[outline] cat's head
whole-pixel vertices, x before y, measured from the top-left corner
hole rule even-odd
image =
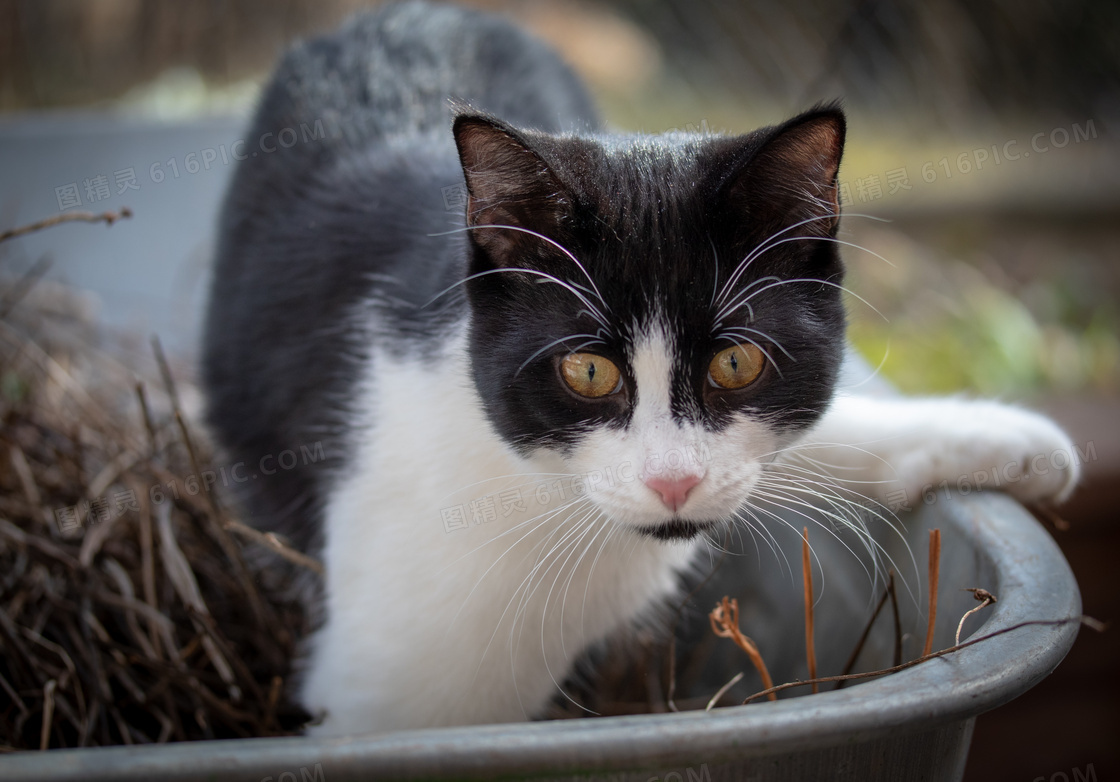
[[[461,112],[453,127],[469,194],[467,216],[472,252],[467,288],[471,309],[470,349],[474,380],[495,430],[522,454],[560,460],[565,471],[586,477],[591,501],[616,521],[662,539],[688,537],[731,517],[751,493],[765,464],[815,422],[830,402],[841,362],[845,322],[840,289],[842,267],[834,239],[839,219],[837,175],[846,129],[840,110],[828,106],[743,136],[555,136],[515,129],[492,117]]]

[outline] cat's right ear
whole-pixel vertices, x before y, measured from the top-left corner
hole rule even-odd
[[[533,149],[525,135],[495,118],[478,114],[460,114],[454,120],[453,131],[468,192],[466,216],[472,239],[489,257],[496,267],[510,267],[523,265],[526,252],[531,248],[541,249],[541,241],[532,232],[552,239],[568,211],[569,202],[564,189],[550,168]]]
[[[748,165],[732,180],[729,194],[732,202],[763,232],[769,236],[800,222],[799,234],[810,236],[830,236],[835,233],[841,212],[837,177],[844,144],[846,122],[843,114],[837,106],[825,106],[805,113],[774,129],[759,149],[753,153]]]

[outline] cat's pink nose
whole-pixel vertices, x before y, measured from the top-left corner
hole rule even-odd
[[[702,481],[702,476],[692,475],[687,475],[673,478],[652,477],[645,480],[645,484],[661,496],[663,504],[670,510],[675,512],[681,508],[686,501],[691,490]]]

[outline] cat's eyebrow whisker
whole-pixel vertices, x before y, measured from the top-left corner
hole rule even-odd
[[[796,363],[797,359],[777,340],[760,330],[747,326],[734,326],[725,328],[717,335],[716,339],[724,338],[734,332],[742,332],[744,335],[749,334],[754,334],[777,347],[792,361]],[[755,346],[762,350],[768,359],[773,363],[772,359],[761,346],[752,341]]]
[[[827,210],[829,214],[818,215],[795,223],[769,236],[750,252],[740,263],[735,272],[725,285],[720,297],[715,303],[723,302],[727,294],[753,261],[763,253],[782,243],[774,241],[784,234],[802,226],[816,221],[833,219],[837,216]],[[846,219],[851,218],[863,218],[879,222],[890,223],[889,219],[862,213],[846,213],[841,216]],[[895,265],[885,258],[877,255],[891,266]],[[853,245],[851,246],[871,252],[865,248]]]
[[[842,386],[838,386],[837,390],[848,392],[874,381],[881,373],[890,355],[890,337],[888,336],[882,357],[875,369],[862,380],[854,384]]]
[[[748,269],[752,262],[762,254],[781,243],[774,241],[784,234],[808,224],[822,220],[835,219],[835,214],[823,214],[804,219],[776,232],[765,239],[743,258],[725,285],[717,304],[723,301],[727,294],[734,286],[742,275]]]
[[[768,249],[790,242],[803,241],[823,241],[850,247],[864,251],[882,260],[889,265],[894,266],[888,259],[861,245],[832,237],[796,236],[786,238],[771,244]],[[734,298],[719,311],[716,319],[721,319],[738,308],[747,304],[751,298],[764,290],[768,290],[770,286],[746,295],[750,291],[749,287],[736,293]],[[781,281],[790,282],[800,281],[818,282],[836,287],[862,302],[886,321],[890,322],[880,311],[864,299],[848,289],[830,281],[809,279]]]
[[[587,310],[588,314],[604,328],[609,329],[609,323],[599,310],[593,305],[579,286],[542,271],[525,267],[504,267],[485,270],[469,275],[449,286],[428,300],[420,309],[426,308],[440,298],[459,286],[469,281],[493,274],[506,273],[523,273],[541,278],[546,281],[559,285],[577,297]],[[587,289],[582,290],[589,293]]]
[[[752,292],[748,298],[752,298],[770,289],[784,285],[800,283],[817,284],[837,289],[848,294],[862,303],[882,318],[885,322],[889,322],[888,318],[868,301],[841,284],[830,281],[812,278],[792,278],[771,283],[763,288]],[[737,304],[725,312],[721,312],[719,317],[724,317],[739,307],[743,306],[748,302],[744,301]]]
[[[714,308],[716,303],[716,299],[719,294],[719,262],[718,251],[710,233],[707,237],[713,253],[714,267],[714,276],[712,296],[709,303],[709,308]]]
[[[474,229],[483,228],[496,228],[519,231],[533,236],[550,244],[567,256],[578,269],[582,272],[599,301],[608,312],[610,307],[599,291],[593,279],[582,262],[569,250],[554,240],[538,232],[521,227],[505,225],[479,225],[470,227]]]
[[[558,339],[539,349],[530,356],[519,366],[518,370],[514,373],[514,377],[517,377],[523,369],[540,355],[547,352],[556,346],[575,339],[584,338],[587,340],[571,350],[574,352],[578,352],[591,345],[603,342],[602,338],[598,335],[593,335],[584,333],[566,336]]]
[[[753,320],[754,316],[753,309],[749,302],[751,295],[747,295],[753,288],[771,282],[781,282],[782,278],[772,275],[768,275],[752,282],[740,291],[736,292],[731,302],[722,306],[722,307],[716,314],[714,319],[718,322],[722,322],[723,319],[733,312],[741,307],[746,307],[751,320]]]
[[[737,345],[744,341],[744,340],[759,350],[782,379],[784,379],[784,375],[779,366],[767,350],[754,339],[745,335],[739,338],[725,332],[714,339],[718,340],[723,339]]]
[[[429,236],[439,236],[479,229],[502,229],[522,232],[540,239],[553,246],[569,258],[584,275],[591,287],[591,291],[596,295],[603,307],[609,311],[610,307],[600,293],[593,279],[582,262],[577,259],[568,249],[554,240],[536,231],[518,226],[498,224],[485,224],[481,225],[467,226],[449,231],[429,234]]]

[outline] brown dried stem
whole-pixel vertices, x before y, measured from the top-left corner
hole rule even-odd
[[[710,612],[709,616],[713,633],[717,636],[730,639],[746,653],[759,674],[763,684],[767,688],[772,688],[772,680],[755,643],[741,632],[739,628],[739,612],[737,600],[724,596],[719,604]],[[776,695],[770,695],[770,700],[776,700]]]
[[[936,619],[939,577],[939,569],[941,542],[941,535],[939,529],[930,530],[929,567],[929,602],[927,632],[922,657],[928,657],[932,650]]]
[[[807,526],[803,528],[802,543],[802,556],[804,591],[806,652],[808,671],[811,680],[817,677],[817,664],[815,652],[814,632],[813,597],[813,584],[811,568],[811,552],[808,537],[808,530]],[[815,683],[812,688],[814,694],[820,691]]]
[[[101,222],[111,225],[118,220],[132,217],[132,211],[127,207],[122,207],[119,212],[108,211],[101,213],[95,213],[82,211],[58,214],[30,224],[10,229],[0,232],[0,242],[38,231],[61,224],[74,221],[94,223]]]
[[[968,617],[984,608],[997,602],[996,597],[986,590],[981,588],[969,588],[964,591],[969,591],[973,592],[975,599],[981,602],[979,605],[968,611],[962,616],[958,625],[955,636],[955,644],[960,644],[960,637],[964,623]]]

